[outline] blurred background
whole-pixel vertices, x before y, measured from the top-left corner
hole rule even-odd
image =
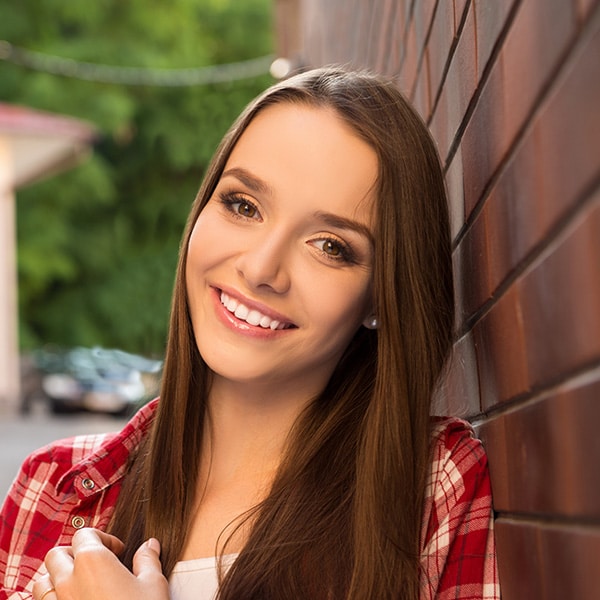
[[[124,418],[157,391],[178,248],[185,220],[209,160],[219,140],[245,104],[273,81],[268,71],[273,59],[272,0],[127,0],[68,0],[0,0],[0,437],[0,442],[14,451],[16,465],[31,449],[60,436],[121,427],[118,419],[95,416],[57,420],[53,415],[80,412],[105,413]],[[3,467],[2,497],[14,473],[12,463]],[[20,413],[28,415],[27,421],[15,421]]]

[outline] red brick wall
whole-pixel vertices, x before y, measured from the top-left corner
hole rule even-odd
[[[440,398],[447,411],[465,413],[476,425],[489,454],[495,502],[500,574],[503,596],[507,600],[589,599],[600,595],[600,417],[600,0],[278,0],[279,29],[297,32],[292,46],[281,43],[279,52],[312,67],[336,62],[368,68],[392,76],[414,103],[435,136],[445,168],[451,208],[457,305],[457,336],[452,371]]]

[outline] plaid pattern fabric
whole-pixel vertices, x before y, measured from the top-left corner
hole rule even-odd
[[[86,526],[106,528],[113,513],[129,455],[136,448],[151,425],[157,400],[141,409],[119,434],[82,436],[56,442],[34,453],[25,461],[4,502],[0,515],[0,600],[32,600],[32,583],[41,572],[44,556],[55,545],[68,545],[76,529]],[[478,599],[495,600],[499,598],[494,548],[490,490],[486,458],[480,443],[474,437],[469,425],[456,418],[434,421],[432,470],[429,479],[423,524],[422,599]]]
[[[5,500],[0,515],[0,600],[32,600],[33,581],[39,576],[46,553],[55,545],[70,545],[72,536],[81,527],[106,528],[114,510],[129,455],[138,445],[150,427],[156,406],[155,400],[141,409],[119,434],[81,436],[56,442],[35,452],[26,459]]]
[[[498,600],[500,596],[493,530],[493,516],[490,483],[486,456],[480,441],[476,439],[470,424],[458,419],[435,419],[432,439],[432,462],[426,493],[422,534],[422,549],[421,600],[457,600]]]

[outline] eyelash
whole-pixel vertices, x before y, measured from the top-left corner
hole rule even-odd
[[[251,219],[255,218],[254,215],[250,216],[241,214],[236,210],[235,205],[245,205],[254,210],[256,214],[260,215],[257,207],[245,197],[236,193],[222,193],[219,197],[221,203],[225,208],[234,218],[247,219]]]
[[[244,196],[234,192],[224,192],[219,195],[219,199],[221,203],[232,216],[237,219],[254,219],[255,215],[249,216],[239,213],[236,209],[236,205],[245,205],[254,210],[256,214],[260,216],[260,213],[255,205]],[[317,250],[328,260],[336,262],[344,262],[350,264],[356,264],[356,257],[351,247],[343,241],[333,237],[328,237],[324,238],[317,238],[310,241],[315,242],[331,243],[339,248],[339,256],[332,255],[317,247]]]
[[[326,243],[330,242],[339,248],[339,255],[337,256],[332,255],[319,248],[317,248],[321,254],[325,256],[329,260],[351,264],[356,263],[356,258],[354,253],[349,245],[336,238],[319,238],[312,241],[320,241]]]

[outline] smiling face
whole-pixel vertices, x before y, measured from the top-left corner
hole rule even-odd
[[[186,281],[189,309],[199,352],[215,375],[215,382],[273,385],[310,397],[322,390],[348,344],[370,311],[373,252],[372,232],[378,162],[374,151],[349,128],[331,109],[284,102],[264,109],[254,118],[233,149],[214,192],[196,221],[189,243],[186,270]]]

